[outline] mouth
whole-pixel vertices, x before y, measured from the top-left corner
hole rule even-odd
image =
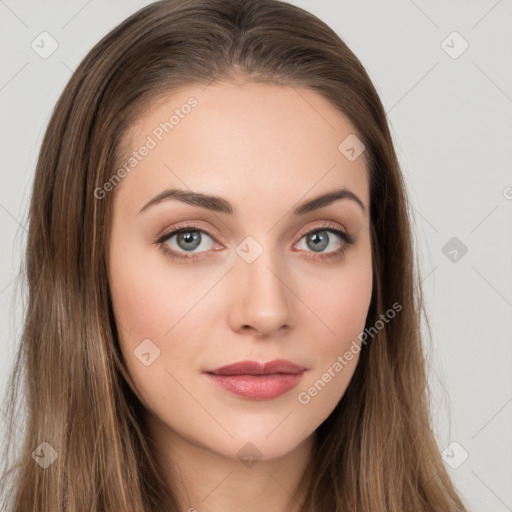
[[[204,372],[208,379],[225,390],[244,398],[254,400],[269,400],[282,395],[297,386],[307,369],[290,361],[282,360],[275,360],[265,363],[260,363],[256,361],[241,361]]]

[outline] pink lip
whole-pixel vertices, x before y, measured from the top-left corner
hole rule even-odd
[[[258,400],[265,400],[275,398],[294,388],[298,384],[307,368],[285,360],[275,360],[265,363],[261,363],[254,361],[242,361],[205,372],[207,377],[226,390],[249,399]]]

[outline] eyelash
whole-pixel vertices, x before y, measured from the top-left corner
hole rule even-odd
[[[160,236],[152,242],[160,248],[164,254],[170,256],[173,261],[177,260],[181,262],[193,262],[209,257],[207,256],[202,256],[203,252],[197,259],[195,252],[188,255],[180,253],[172,249],[165,243],[174,235],[189,231],[195,231],[203,233],[214,239],[208,232],[193,225],[184,225],[173,228]],[[310,234],[325,231],[333,233],[337,235],[342,239],[343,243],[340,248],[328,253],[318,253],[313,257],[305,257],[310,261],[322,260],[324,261],[339,257],[343,257],[348,249],[355,244],[355,239],[349,234],[341,230],[332,224],[329,223],[324,225],[302,233],[299,240]]]

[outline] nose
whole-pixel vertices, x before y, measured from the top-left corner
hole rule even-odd
[[[289,299],[292,294],[288,285],[285,273],[278,263],[277,258],[273,257],[270,250],[263,252],[254,262],[248,263],[241,258],[237,258],[234,271],[231,277],[233,284],[232,295],[230,299],[232,305],[230,317],[230,323],[233,330],[237,332],[251,332],[260,337],[267,337],[290,328],[292,323]]]

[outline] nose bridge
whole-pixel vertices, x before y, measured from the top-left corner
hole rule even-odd
[[[235,328],[243,328],[252,327],[263,334],[272,332],[290,323],[289,294],[284,270],[283,260],[278,253],[278,249],[272,240],[272,236],[259,236],[257,241],[255,237],[247,237],[236,248],[237,256],[235,260],[235,273],[236,286],[234,312]]]

